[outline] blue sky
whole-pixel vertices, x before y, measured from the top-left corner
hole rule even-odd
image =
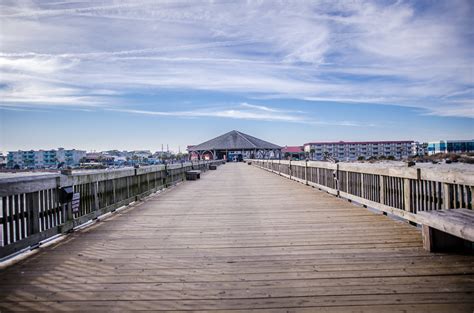
[[[148,1],[6,1],[0,2],[0,151],[62,147],[92,150],[119,149],[161,149],[161,144],[169,144],[173,150],[198,143],[233,129],[239,130],[281,145],[297,145],[310,141],[411,139],[415,140],[474,139],[474,14],[472,1]]]

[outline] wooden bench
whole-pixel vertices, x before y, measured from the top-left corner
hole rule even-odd
[[[469,243],[465,241],[470,241],[470,247],[472,248],[472,243],[474,240],[474,211],[467,209],[452,209],[450,210],[431,211],[423,212],[418,212],[417,215],[422,226],[423,245],[425,249],[432,252],[443,251],[457,251],[465,249],[469,244]]]
[[[185,172],[186,180],[195,180],[200,179],[201,170],[190,170]]]
[[[217,166],[215,165],[209,165],[209,170],[216,170],[217,168]]]

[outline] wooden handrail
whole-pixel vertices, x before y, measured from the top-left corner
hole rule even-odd
[[[250,160],[253,165],[302,183],[313,186],[330,193],[378,210],[392,214],[414,223],[420,222],[416,212],[447,209],[466,208],[473,209],[474,175],[473,171],[466,171],[447,169],[390,167],[385,164],[334,163],[317,161],[258,160]]]
[[[74,173],[70,175],[51,174],[47,175],[14,177],[0,180],[0,259],[27,248],[38,245],[42,241],[58,234],[70,231],[75,227],[95,219],[99,216],[143,198],[159,190],[183,181],[185,172],[193,168],[206,171],[210,164],[223,164],[222,159],[213,161],[204,161],[188,162],[177,164],[151,166],[132,169],[103,170]],[[78,210],[73,213],[71,203],[61,203],[60,195],[61,187],[72,186],[75,193],[79,193],[80,198]]]

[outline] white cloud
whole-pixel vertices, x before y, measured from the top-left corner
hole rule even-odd
[[[226,118],[235,119],[256,120],[289,122],[305,122],[306,120],[301,116],[294,114],[285,114],[275,110],[262,110],[262,107],[246,104],[245,106],[241,105],[235,107],[205,109],[184,111],[155,111],[132,109],[108,109],[111,111],[157,116],[168,116],[182,118],[206,117],[217,118]]]
[[[188,118],[201,118],[199,117],[214,118],[241,119],[246,120],[255,120],[271,122],[277,121],[278,122],[295,123],[311,125],[332,125],[354,127],[363,126],[359,123],[348,121],[319,121],[306,117],[303,112],[293,111],[295,112],[290,112],[275,109],[264,106],[242,103],[239,105],[229,106],[195,110],[183,111],[151,111],[149,110],[113,108],[107,109],[109,111],[143,115],[165,117]],[[376,125],[370,124],[371,125],[364,124],[367,127],[372,127]]]
[[[300,1],[198,2],[114,1],[102,0],[66,2],[36,1],[4,1],[0,6],[2,25],[0,32],[0,94],[3,105],[34,106],[42,105],[95,106],[113,107],[122,94],[139,93],[143,90],[188,89],[238,93],[248,98],[281,98],[352,103],[368,103],[417,107],[430,115],[474,117],[472,106],[473,70],[472,3],[468,1],[451,1],[431,3],[422,7],[410,2],[398,1],[391,4],[367,1],[330,1],[310,2]],[[241,116],[252,120],[256,112],[285,115],[290,113],[267,107],[244,104],[239,109],[219,112],[219,117]]]

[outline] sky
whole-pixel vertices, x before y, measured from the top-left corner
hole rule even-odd
[[[360,140],[411,140],[474,139],[474,2],[469,0],[423,1],[303,1],[192,1],[100,0],[48,1],[0,0],[0,150],[70,148],[90,151],[147,149],[156,151],[167,145],[174,151],[199,143],[234,129],[280,145],[301,145],[309,141]]]

